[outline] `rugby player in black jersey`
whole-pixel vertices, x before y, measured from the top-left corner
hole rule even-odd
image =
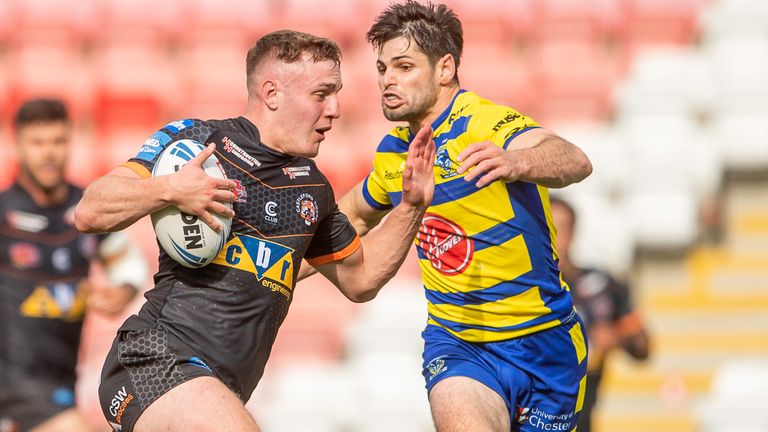
[[[15,182],[0,194],[0,432],[23,431],[47,432],[88,431],[92,428],[75,407],[76,365],[85,307],[112,315],[120,313],[147,279],[146,264],[137,247],[129,242],[125,234],[117,233],[105,237],[79,233],[74,226],[74,207],[82,195],[82,190],[66,181],[64,175],[69,149],[71,125],[66,108],[60,100],[30,100],[21,106],[14,117],[16,148],[19,170]],[[91,287],[88,278],[90,264],[95,259],[103,261],[110,287]]]
[[[221,253],[211,264],[198,270],[182,267],[161,250],[154,288],[146,294],[147,301],[138,315],[129,318],[121,328],[103,370],[100,397],[104,414],[116,431],[259,431],[258,427],[244,406],[262,375],[278,329],[287,313],[301,262],[304,257],[354,302],[370,301],[401,265],[433,194],[434,145],[429,127],[420,131],[410,148],[404,171],[402,200],[379,229],[361,241],[346,217],[338,210],[330,184],[311,159],[340,113],[338,94],[342,87],[339,48],[333,41],[286,29],[263,36],[248,53],[246,61],[248,101],[244,116],[222,120],[183,120],[170,123],[150,137],[135,158],[90,185],[76,210],[77,227],[89,233],[120,229],[153,212],[172,204],[214,226],[213,213],[233,218],[231,234]],[[175,174],[152,178],[150,172],[164,146],[177,139],[194,139],[209,146]],[[202,162],[215,152],[229,180],[210,179],[200,168]],[[220,202],[233,202],[233,211]]]

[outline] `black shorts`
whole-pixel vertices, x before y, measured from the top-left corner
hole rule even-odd
[[[215,375],[201,356],[166,332],[163,327],[119,332],[106,359],[99,388],[99,397],[102,410],[107,420],[115,431],[131,432],[140,415],[151,403],[171,389],[194,378]]]
[[[50,419],[61,412],[75,407],[75,395],[73,385],[45,381],[32,378],[26,378],[5,387],[0,387],[0,432],[11,431],[27,431]]]

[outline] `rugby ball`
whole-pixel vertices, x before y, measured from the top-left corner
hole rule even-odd
[[[173,259],[184,266],[192,268],[202,267],[210,263],[218,254],[226,242],[230,232],[232,219],[213,214],[223,229],[218,233],[196,216],[182,212],[175,206],[169,206],[151,214],[151,219],[158,242],[165,252]],[[205,146],[194,140],[184,139],[172,142],[167,145],[159,156],[152,171],[152,176],[160,176],[172,174],[176,172],[203,150]],[[226,178],[224,171],[215,155],[211,155],[203,165],[204,172],[210,176],[222,179]],[[224,203],[231,207],[232,203]]]

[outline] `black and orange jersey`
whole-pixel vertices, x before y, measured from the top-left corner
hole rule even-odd
[[[19,184],[14,184],[0,194],[0,389],[13,384],[13,380],[27,380],[32,378],[52,384],[73,387],[76,379],[75,371],[85,309],[85,297],[84,282],[88,275],[91,261],[95,256],[101,236],[82,234],[74,228],[74,207],[82,195],[82,190],[69,184],[67,198],[62,204],[50,207],[39,207]]]
[[[159,271],[155,276],[155,288],[146,294],[147,301],[138,315],[130,318],[123,326],[126,331],[162,326],[172,335],[199,353],[201,358],[224,383],[246,401],[261,377],[278,329],[286,315],[292,298],[299,266],[304,257],[313,266],[345,258],[358,249],[360,241],[353,227],[337,207],[331,185],[312,160],[280,153],[261,143],[257,127],[244,117],[223,120],[183,120],[170,123],[149,138],[135,157],[125,164],[141,176],[148,178],[159,155],[168,143],[182,139],[191,139],[203,144],[215,143],[217,156],[227,177],[238,184],[231,233],[218,257],[206,267],[193,269],[178,264],[161,249]]]

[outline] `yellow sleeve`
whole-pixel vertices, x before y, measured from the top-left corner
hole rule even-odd
[[[533,119],[511,108],[499,105],[484,107],[473,115],[471,128],[473,135],[474,142],[491,141],[502,148],[506,149],[511,141],[517,136],[531,129],[541,127]]]
[[[392,203],[384,185],[383,171],[380,154],[379,156],[378,152],[374,160],[374,167],[364,181],[362,190],[363,196],[367,203],[373,208],[379,210],[387,210],[393,207]]]

